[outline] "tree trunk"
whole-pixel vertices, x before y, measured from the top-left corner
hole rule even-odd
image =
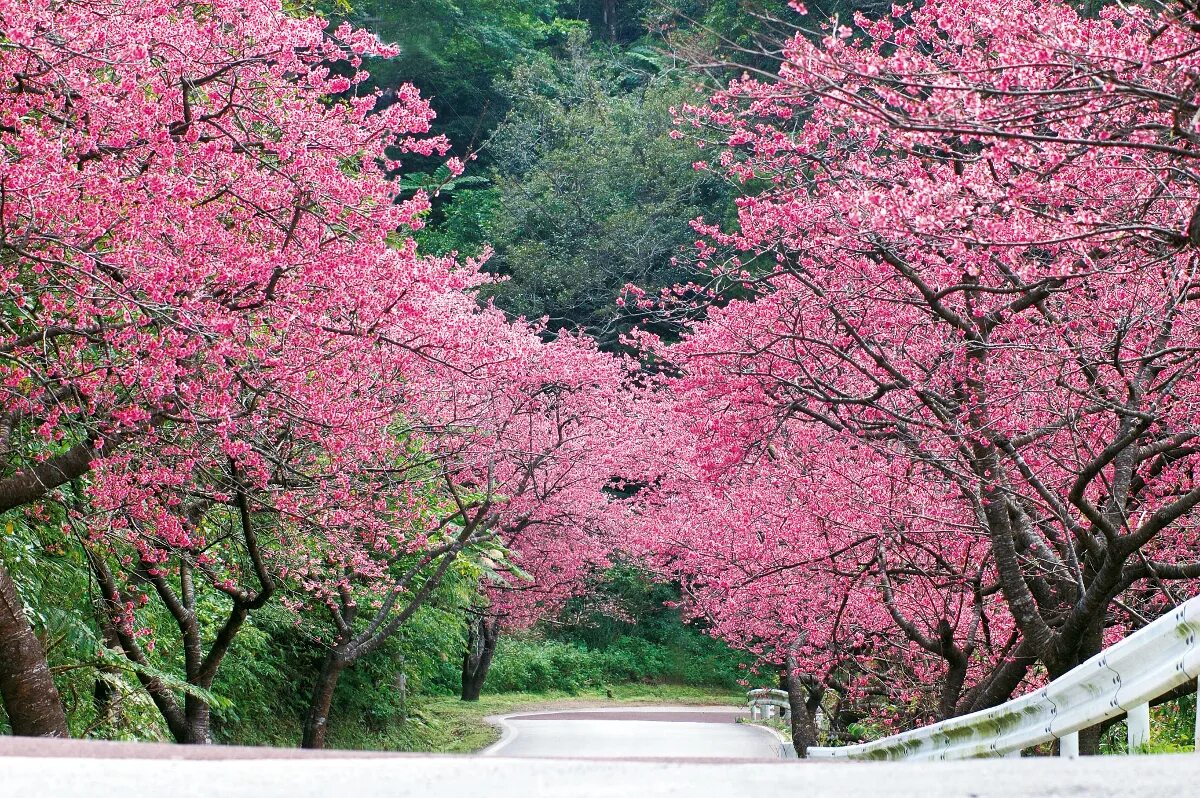
[[[64,710],[50,671],[44,650],[24,614],[24,606],[15,585],[6,569],[0,564],[0,696],[15,736],[68,737],[68,729]]]
[[[185,696],[185,710],[187,721],[187,737],[179,742],[203,745],[212,743],[211,730],[211,706],[199,697],[189,695]]]
[[[1062,673],[1052,673],[1052,678],[1056,678],[1103,650],[1104,615],[1102,614],[1090,625],[1082,640],[1073,662],[1065,663],[1061,669]],[[1079,731],[1079,755],[1084,756],[1094,756],[1100,753],[1099,749],[1101,737],[1104,729],[1104,725],[1098,725]]]
[[[602,20],[608,38],[610,42],[615,42],[616,38],[616,13],[617,0],[603,0],[602,9]]]
[[[461,700],[466,701],[475,701],[479,700],[495,651],[499,637],[499,620],[481,615],[470,625],[467,650],[464,656],[462,672],[462,685]]]
[[[327,656],[315,687],[308,714],[304,723],[302,747],[310,749],[323,749],[325,745],[332,700],[341,674],[347,664],[340,651],[332,650]]]
[[[1021,643],[1009,658],[1002,662],[978,685],[966,694],[955,711],[956,716],[997,706],[1009,700],[1029,671],[1037,662],[1037,658],[1031,654],[1032,647]]]
[[[786,661],[786,665],[781,675],[782,686],[788,694],[790,721],[790,729],[793,747],[798,758],[807,758],[808,748],[818,744],[818,733],[815,720],[815,710],[819,705],[819,701],[810,702],[808,691],[797,676],[798,662],[793,654],[788,654]]]

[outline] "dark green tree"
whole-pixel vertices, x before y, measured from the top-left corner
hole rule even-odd
[[[695,97],[689,82],[661,69],[648,51],[620,58],[597,54],[583,37],[575,34],[564,58],[538,58],[518,68],[504,84],[512,109],[491,140],[494,211],[486,229],[496,251],[490,266],[506,280],[491,291],[498,305],[513,313],[533,318],[548,317],[550,329],[583,328],[609,347],[636,320],[636,313],[617,304],[626,282],[653,290],[688,279],[694,238],[689,222],[698,216],[721,217],[728,207],[729,192],[724,182],[692,167],[701,154],[689,143],[672,140],[670,108]]]
[[[394,87],[410,81],[429,99],[438,115],[435,131],[447,135],[461,155],[475,151],[508,110],[505,96],[497,89],[497,82],[509,76],[514,66],[538,48],[549,46],[565,36],[563,23],[558,20],[555,0],[368,0],[353,3],[352,19],[400,48],[399,56],[368,65],[377,86]]]

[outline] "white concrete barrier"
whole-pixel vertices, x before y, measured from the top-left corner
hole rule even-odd
[[[1149,702],[1200,676],[1200,649],[1197,645],[1197,634],[1200,630],[1200,597],[1187,602],[1040,689],[999,706],[871,742],[850,746],[809,748],[809,757],[866,760],[947,760],[1018,755],[1022,750],[1057,739],[1061,741],[1060,752],[1064,757],[1078,755],[1078,731],[1123,714],[1127,716],[1129,753],[1136,753],[1150,741]]]

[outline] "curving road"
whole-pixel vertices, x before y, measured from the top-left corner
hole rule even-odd
[[[641,759],[666,758],[675,760],[738,759],[752,760],[777,759],[785,756],[785,750],[778,737],[763,728],[736,722],[747,715],[744,710],[721,707],[637,707],[551,711],[510,715],[491,719],[502,728],[502,739],[482,753],[487,756],[534,758],[571,757]]]

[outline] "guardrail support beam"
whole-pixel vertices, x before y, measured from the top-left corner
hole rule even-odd
[[[1059,756],[1067,758],[1077,758],[1079,755],[1079,735],[1077,731],[1063,736],[1059,741]]]
[[[1149,703],[1132,707],[1127,713],[1127,729],[1128,753],[1133,754],[1138,753],[1141,748],[1149,744],[1150,740],[1150,724]]]

